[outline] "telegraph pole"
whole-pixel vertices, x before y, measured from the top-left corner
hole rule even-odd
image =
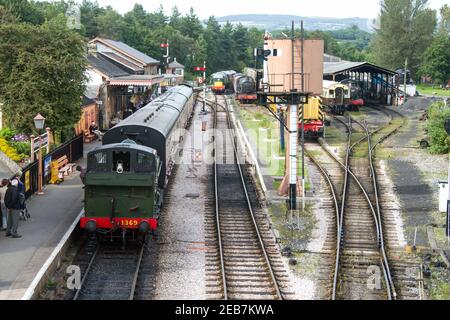
[[[290,116],[289,131],[290,129],[289,166],[289,172],[290,176],[289,179],[290,185],[289,192],[290,206],[290,210],[297,210],[297,159],[298,151],[297,153],[298,145],[298,106],[294,104],[289,105],[290,110],[288,112]],[[295,92],[294,71],[294,46],[295,36],[294,21],[292,21],[291,40],[291,92]]]
[[[305,146],[305,142],[304,121],[304,104],[302,104],[302,134],[301,132],[302,140],[302,196],[303,210],[305,207],[305,154],[304,150]],[[305,92],[305,86],[304,82],[305,78],[304,75],[304,34],[303,19],[301,22],[301,77],[302,85],[301,87],[302,93]]]
[[[263,65],[263,90],[264,92],[268,92],[269,90],[269,76],[268,71],[269,73],[268,66],[268,62],[265,58],[264,60]],[[269,44],[268,39],[269,41],[269,35],[268,31],[265,32],[264,41],[264,51],[265,53],[268,49],[269,51]]]

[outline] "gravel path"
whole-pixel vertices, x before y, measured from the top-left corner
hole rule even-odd
[[[424,111],[428,109],[429,105],[440,99],[436,98],[415,97],[410,99],[407,103],[396,110],[405,115],[408,120],[406,126],[399,131],[399,133],[388,139],[383,146],[391,154],[386,161],[387,168],[402,206],[405,233],[407,243],[413,245],[416,225],[417,233],[416,245],[429,247],[426,230],[426,224],[434,223],[433,214],[438,208],[438,182],[447,178],[448,155],[430,155],[427,150],[418,149],[418,140],[424,137],[425,122],[419,120]]]

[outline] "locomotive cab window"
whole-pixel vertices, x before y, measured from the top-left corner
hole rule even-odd
[[[334,90],[329,90],[329,95],[332,96],[334,95]]]
[[[152,155],[146,153],[138,152],[137,155],[137,159],[135,171],[138,172],[151,172],[155,171],[154,159]]]
[[[128,172],[130,171],[131,163],[131,159],[130,152],[128,151],[113,151],[113,168],[112,170],[118,173]]]
[[[91,171],[97,171],[99,172],[108,170],[107,165],[107,152],[105,151],[101,151],[94,153],[89,156],[88,165],[88,170]]]

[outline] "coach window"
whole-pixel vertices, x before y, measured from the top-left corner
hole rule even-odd
[[[130,152],[128,151],[113,151],[113,171],[117,172],[118,173],[129,172],[130,170],[130,159],[131,161]]]
[[[150,172],[154,171],[154,165],[153,156],[149,154],[140,152],[138,152],[137,155],[137,162],[135,170],[137,172]]]

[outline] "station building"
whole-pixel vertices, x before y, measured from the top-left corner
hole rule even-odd
[[[107,129],[113,126],[130,114],[139,106],[145,105],[164,79],[162,75],[158,74],[159,61],[129,46],[122,42],[101,38],[95,38],[88,42],[88,66],[86,73],[88,79],[86,98],[97,100],[98,112],[98,118],[96,122],[99,124],[100,129]]]

